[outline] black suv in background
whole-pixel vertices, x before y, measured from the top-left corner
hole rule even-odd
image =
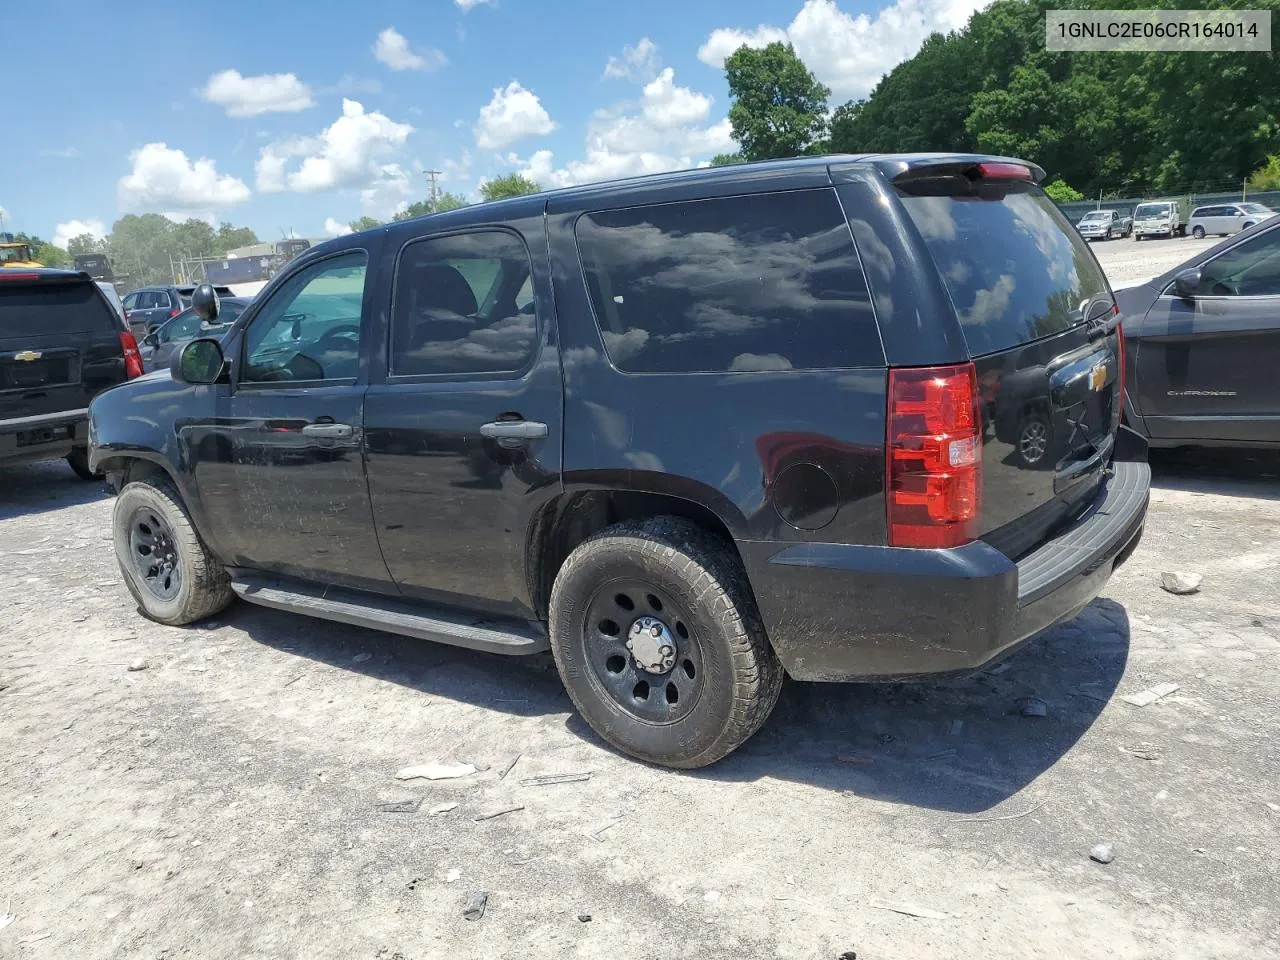
[[[66,457],[76,473],[88,480],[93,477],[87,462],[87,423],[89,401],[102,390],[143,373],[137,343],[101,290],[87,273],[61,270],[0,268],[0,465]]]
[[[1018,161],[969,155],[814,157],[701,170],[550,192],[398,223],[324,243],[288,265],[220,340],[194,339],[174,359],[170,372],[104,394],[91,407],[92,464],[117,488],[113,542],[123,576],[144,613],[164,623],[186,624],[219,610],[236,595],[254,603],[496,653],[552,652],[572,701],[600,736],[636,758],[683,768],[721,759],[765,723],[786,673],[799,680],[888,679],[975,668],[1087,606],[1140,539],[1149,494],[1144,442],[1121,426],[1124,354],[1112,293],[1088,246],[1037,185],[1043,171]],[[1031,419],[1044,428],[1033,464],[1017,448]]]

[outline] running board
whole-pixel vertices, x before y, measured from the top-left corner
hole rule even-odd
[[[504,622],[434,609],[429,612],[421,606],[398,598],[384,597],[336,587],[298,583],[234,571],[231,586],[241,599],[254,604],[361,627],[497,654],[516,655],[539,653],[550,649],[545,630],[540,624],[527,621]]]

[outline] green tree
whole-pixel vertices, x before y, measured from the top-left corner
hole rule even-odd
[[[73,260],[66,250],[47,242],[44,242],[33,248],[33,256],[36,261],[48,267],[65,268],[73,265]]]
[[[1280,190],[1280,155],[1272,155],[1264,166],[1259,167],[1250,177],[1248,181],[1250,188],[1257,190]]]
[[[132,287],[171,281],[172,234],[174,226],[168,218],[158,214],[129,214],[116,221],[107,240],[107,252],[114,272]]]
[[[820,83],[804,65],[790,44],[775,42],[760,50],[742,46],[726,60],[725,66],[730,95],[734,102],[728,113],[733,137],[739,144],[741,157],[747,161],[795,156],[816,152],[827,133],[826,111],[830,90]]]
[[[205,221],[193,218],[172,226],[169,235],[169,251],[176,257],[180,256],[188,258],[201,257],[210,257],[214,255],[216,235],[212,227]]]
[[[86,233],[72,238],[68,243],[67,252],[72,257],[91,254],[106,253],[106,239],[95,237],[91,234]]]
[[[429,200],[417,201],[393,217],[394,221],[401,221],[431,214],[440,213],[462,208],[470,205],[462,195],[445,192],[433,202]]]
[[[1050,199],[1059,204],[1084,200],[1084,195],[1059,178],[1047,184],[1044,188]]]
[[[365,215],[354,220],[350,221],[349,225],[352,230],[358,232],[382,226],[382,222],[370,216]]]
[[[728,153],[726,154],[718,154],[713,157],[710,162],[710,166],[723,166],[736,164],[746,162],[740,153]]]
[[[480,188],[480,192],[485,202],[520,196],[540,192],[541,188],[536,182],[518,173],[513,173],[485,182]]]
[[[236,227],[228,222],[222,222],[219,227],[214,243],[214,256],[223,256],[230,250],[259,243],[258,235],[249,227]]]

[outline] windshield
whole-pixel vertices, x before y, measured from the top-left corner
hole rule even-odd
[[[1165,203],[1140,204],[1135,210],[1134,215],[1135,219],[1155,218],[1168,215],[1171,211],[1171,204]]]
[[[1261,214],[1270,214],[1274,211],[1262,204],[1249,202],[1251,203],[1243,203],[1239,205],[1246,213]]]
[[[1096,220],[1104,220],[1110,218],[1110,213],[1103,211],[1095,211],[1087,214],[1083,217],[1081,222]]]
[[[30,254],[27,246],[23,245],[11,245],[9,246],[0,246],[0,263],[9,262],[22,262],[30,260]]]
[[[1106,281],[1086,243],[1043,191],[1029,182],[956,189],[955,177],[902,188],[902,201],[938,268],[964,331],[971,355],[976,357],[1059,333],[1082,322],[1080,302],[1109,294]]]

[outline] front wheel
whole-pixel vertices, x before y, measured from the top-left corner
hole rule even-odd
[[[1195,239],[1202,239],[1205,237],[1206,233],[1205,229],[1201,226],[1197,226],[1192,230],[1192,234]]]
[[[116,499],[113,516],[113,538],[116,557],[126,584],[144,615],[161,623],[178,626],[198,621],[225,608],[233,597],[229,579],[222,565],[212,556],[199,537],[175,488],[167,478],[149,478],[128,483]]]
[[[572,552],[555,578],[550,605],[550,643],[562,680],[577,710],[597,733],[616,748],[641,760],[676,768],[696,768],[716,762],[741,745],[762,726],[778,700],[784,673],[767,640],[741,564],[732,547],[686,520],[660,516],[639,523],[614,525],[588,539]]]

